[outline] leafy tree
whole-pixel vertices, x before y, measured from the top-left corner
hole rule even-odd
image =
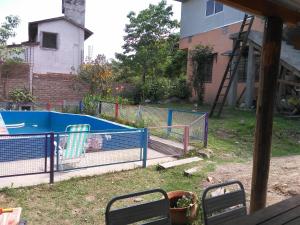
[[[15,30],[15,28],[19,25],[20,21],[19,17],[17,16],[10,15],[10,16],[5,17],[5,22],[2,23],[0,27],[0,61],[6,61],[9,56],[13,55],[17,55],[20,53],[20,49],[11,48],[9,49],[6,47],[7,41],[10,38],[15,36],[16,35]]]
[[[163,74],[163,65],[164,59],[169,55],[169,51],[165,48],[171,47],[168,43],[172,37],[175,29],[179,27],[178,21],[171,18],[173,14],[172,10],[172,6],[167,6],[166,1],[164,0],[157,5],[150,4],[148,9],[143,10],[137,15],[133,12],[128,13],[129,24],[126,25],[125,31],[127,34],[124,38],[125,43],[123,46],[124,52],[121,54],[116,54],[116,58],[127,66],[122,69],[129,68],[137,74],[142,74],[142,83],[144,84],[146,80],[146,76]]]
[[[88,84],[90,89],[90,93],[93,94],[99,93],[102,95],[106,95],[110,92],[110,88],[112,80],[112,70],[111,65],[108,61],[105,56],[101,54],[97,56],[95,60],[92,60],[82,65],[79,72],[79,78],[83,81]]]
[[[20,21],[19,17],[17,16],[10,15],[10,16],[5,17],[5,22],[2,23],[0,27],[0,43],[1,45],[5,45],[7,41],[10,37],[14,37],[16,34],[14,30],[19,25]]]
[[[184,98],[188,93],[185,78],[187,62],[187,52],[179,49],[179,45],[180,35],[176,33],[179,26],[178,20],[172,20],[172,6],[167,6],[166,1],[163,0],[156,5],[151,5],[146,9],[137,14],[131,11],[128,15],[129,22],[126,26],[125,30],[126,34],[124,38],[123,53],[116,53],[116,60],[112,60],[112,66],[113,72],[117,79],[122,82],[126,81],[132,84],[135,88],[131,96],[127,95],[136,102],[146,98],[155,101],[172,96],[180,94],[180,98]],[[178,86],[183,87],[183,93],[172,90]]]

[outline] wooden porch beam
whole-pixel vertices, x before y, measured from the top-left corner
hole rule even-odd
[[[270,1],[264,0],[217,0],[227,5],[249,13],[254,14],[259,16],[270,17],[281,17],[285,23],[297,24],[300,20],[300,13],[295,10],[292,10],[288,8]]]
[[[261,64],[260,78],[258,98],[256,115],[257,121],[256,119],[255,142],[254,147],[252,181],[250,212],[252,213],[266,206],[267,188],[269,172],[271,153],[272,130],[273,124],[273,118],[274,106],[276,91],[276,85],[279,72],[279,68],[283,23],[283,20],[279,17],[267,17],[265,23],[265,29],[262,49]]]

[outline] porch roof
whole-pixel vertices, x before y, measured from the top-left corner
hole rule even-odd
[[[217,0],[224,3],[225,4],[243,11],[251,13],[256,15],[263,16],[273,16],[282,18],[283,21],[287,23],[296,24],[300,22],[300,0],[250,0],[252,1],[246,0]]]

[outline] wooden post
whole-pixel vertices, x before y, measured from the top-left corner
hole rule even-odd
[[[271,152],[272,127],[273,123],[273,116],[274,104],[276,93],[276,85],[279,69],[280,56],[282,36],[283,22],[281,18],[277,17],[266,17],[265,30],[262,50],[260,79],[256,117],[257,118],[256,125],[253,162],[252,185],[251,193],[250,212],[252,213],[266,206],[267,189]]]
[[[233,80],[231,84],[231,86],[228,93],[228,105],[234,107],[236,106],[237,98],[238,79],[239,74],[239,70],[237,70],[235,76],[234,74]],[[235,67],[237,63],[240,63],[237,60],[238,56],[234,56],[231,67],[232,67],[231,70]],[[238,55],[240,51],[240,49],[237,49],[236,53],[234,54]],[[235,46],[235,43],[234,44]]]
[[[119,115],[119,104],[117,101],[115,104],[115,119],[118,119]]]
[[[255,67],[256,65],[255,60],[254,47],[252,43],[249,43],[248,61],[247,70],[246,90],[245,100],[247,108],[250,108],[253,104],[254,91],[255,81],[255,71],[256,71]]]
[[[55,141],[54,137],[54,133],[50,133],[50,184],[53,184],[54,182],[54,162],[55,152],[54,139]]]
[[[189,126],[185,126],[184,129],[183,145],[184,149],[184,155],[188,153],[189,141]]]

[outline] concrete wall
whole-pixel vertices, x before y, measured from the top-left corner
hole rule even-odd
[[[81,29],[63,20],[59,20],[61,21],[56,21],[44,23],[39,24],[38,29],[38,33],[37,42],[40,42],[40,45],[34,47],[34,61],[33,72],[45,74],[46,73],[63,73],[68,74],[73,73],[77,73],[79,67],[83,60],[84,48],[84,31]],[[50,32],[58,34],[57,41],[58,45],[58,49],[48,49],[42,47],[42,32]]]
[[[234,23],[241,21],[243,19],[244,13],[232,8],[225,5],[223,7],[223,11],[216,14],[210,16],[206,16],[206,4],[207,0],[189,0],[182,3],[181,18],[181,37],[183,38],[195,35],[196,34],[205,32]]]
[[[239,31],[241,23],[238,23],[216,29],[206,32],[195,35],[191,37],[182,38],[180,42],[180,49],[186,49],[189,51],[199,44],[212,46],[215,53],[217,53],[217,57],[214,62],[212,76],[212,83],[205,83],[205,88],[204,103],[212,103],[215,97],[221,81],[223,75],[229,59],[229,56],[222,55],[222,53],[232,50],[233,45],[233,41],[230,39],[230,35]],[[264,25],[262,19],[256,18],[253,25],[252,30],[263,31],[263,27]],[[190,57],[188,59],[187,71],[187,75],[190,81],[192,75],[192,69]],[[238,83],[238,97],[243,89],[246,83]],[[195,93],[193,93],[193,97],[195,97]]]

